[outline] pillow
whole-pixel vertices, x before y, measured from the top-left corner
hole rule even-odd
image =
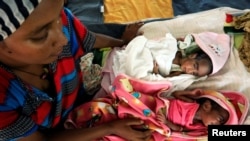
[[[220,33],[224,33],[224,23],[227,11],[233,13],[231,12],[248,11],[246,10],[240,10],[228,7],[222,7],[214,9],[191,14],[181,15],[169,20],[159,21],[150,22],[143,25],[139,30],[139,32],[144,32],[144,35],[148,38],[156,38],[163,37],[166,33],[167,32],[171,32],[173,36],[178,37],[176,38],[183,37],[189,33],[199,33],[204,31],[208,31]]]

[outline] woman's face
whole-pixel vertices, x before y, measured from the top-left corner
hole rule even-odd
[[[5,58],[7,58],[13,62],[17,65],[42,64],[46,64],[55,61],[63,50],[63,46],[67,44],[67,40],[62,31],[62,24],[60,16],[60,13],[63,7],[63,0],[42,0],[42,1],[31,14],[27,19],[16,31],[3,41],[0,46],[6,53],[3,54]]]

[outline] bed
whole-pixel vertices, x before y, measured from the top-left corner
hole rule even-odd
[[[153,19],[157,20],[146,24],[139,30],[144,32],[144,35],[148,38],[158,38],[164,36],[166,32],[170,32],[176,37],[182,37],[189,33],[198,33],[204,31],[210,31],[220,33],[225,33],[225,23],[226,13],[241,13],[248,12],[250,3],[248,0],[228,1],[218,0],[220,1],[210,0],[167,0],[171,6],[168,5],[168,14],[161,17],[158,15],[151,15],[148,17],[136,17],[144,20]],[[229,58],[225,65],[219,72],[214,75],[209,77],[205,80],[194,83],[186,89],[201,88],[210,89],[225,90],[230,90],[237,91],[243,93],[250,100],[250,74],[246,67],[243,63],[239,57],[239,52],[234,41],[235,41],[232,37],[231,44],[231,49]],[[87,24],[96,23],[100,24],[105,23],[125,23],[134,22],[140,19],[131,19],[116,21],[114,19],[109,21],[105,19],[105,12],[109,12],[107,8],[107,3],[115,4],[117,10],[120,6],[124,8],[124,3],[120,3],[121,5],[117,5],[114,0],[106,0],[102,1],[95,1],[95,4],[91,5],[97,10],[96,15],[91,15],[85,14],[85,16],[90,16],[86,18],[80,17],[81,21]],[[75,7],[74,2],[80,0],[73,0],[71,4],[68,5],[73,11],[77,16],[83,14],[79,9]],[[245,124],[250,124],[250,113],[248,110],[248,115],[244,123]],[[82,0],[80,1],[84,1],[94,3],[94,1]],[[91,8],[89,5],[87,9]],[[104,8],[104,11],[101,9]],[[116,20],[118,19],[119,15]]]
[[[149,38],[156,38],[164,36],[164,32],[170,32],[176,37],[182,37],[188,33],[192,32],[197,33],[204,31],[211,31],[219,33],[225,33],[225,25],[226,13],[240,13],[244,12],[249,11],[249,9],[245,9],[241,7],[243,9],[237,9],[230,7],[218,7],[220,8],[215,8],[208,10],[199,11],[194,13],[185,14],[177,16],[174,19],[149,23],[143,26],[140,30],[143,31],[145,36]],[[203,81],[200,81],[191,85],[188,89],[192,89],[198,87],[207,89],[232,90],[241,92],[247,96],[250,100],[250,88],[249,84],[250,80],[250,74],[246,67],[242,62],[238,55],[240,55],[236,46],[237,45],[232,43],[234,42],[232,39],[231,50],[230,55],[228,60],[224,67],[216,74]],[[244,124],[250,124],[250,116],[248,116]]]
[[[193,32],[198,33],[204,31],[211,31],[220,33],[224,33],[225,13],[232,13],[243,12],[240,10],[228,7],[222,7],[200,12],[192,13],[183,15],[171,20],[162,21],[158,21],[146,24],[139,30],[143,31],[145,36],[149,38],[155,38],[164,36],[164,32],[170,32],[176,37],[181,37],[188,33]],[[238,91],[244,93],[250,100],[250,74],[247,70],[245,65],[244,65],[239,57],[239,53],[237,49],[234,45],[232,40],[230,56],[228,60],[224,66],[219,72],[214,75],[209,77],[205,80],[193,83],[188,89],[192,89],[198,87],[207,89],[230,90]],[[250,117],[249,115],[244,124],[250,124]]]

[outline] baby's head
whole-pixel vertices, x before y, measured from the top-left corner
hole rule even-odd
[[[205,126],[212,125],[222,125],[226,124],[227,125],[238,124],[239,122],[238,116],[236,112],[236,109],[232,102],[229,101],[228,96],[228,95],[222,93],[214,90],[203,90],[203,92],[201,96],[197,99],[197,103],[201,104],[200,105],[200,106],[197,113],[199,118]]]
[[[183,72],[187,74],[190,74],[201,77],[204,76],[211,74],[213,69],[213,65],[211,60],[209,56],[203,52],[202,51],[200,52],[193,53],[184,58],[183,57],[180,65]]]
[[[230,49],[230,38],[228,35],[224,34],[220,34],[212,32],[201,32],[203,33],[195,34],[191,34],[194,38],[195,43],[199,46],[197,47],[204,52],[204,56],[203,54],[192,54],[188,55],[188,59],[185,59],[190,63],[180,64],[184,66],[181,67],[184,73],[191,74],[198,76],[212,75],[216,73],[223,67],[227,60],[229,55]],[[204,57],[199,57],[199,56],[203,56]]]
[[[212,75],[216,73],[223,67],[227,60],[229,56],[231,44],[230,43],[230,36],[226,34],[221,34],[213,32],[201,32],[203,33],[196,34],[192,34],[193,37],[195,42],[203,52],[207,54],[211,60],[212,64],[212,72],[208,75]]]
[[[222,108],[219,104],[212,100],[208,98],[202,98],[197,100],[197,104],[198,102],[200,105],[199,112],[200,110],[200,117],[202,122],[205,126],[212,125],[222,125],[226,123],[228,121],[229,117],[229,113],[226,109]]]

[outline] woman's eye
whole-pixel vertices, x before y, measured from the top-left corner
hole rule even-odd
[[[48,35],[46,32],[46,35],[35,37],[32,38],[33,41],[36,42],[42,41],[46,39]]]

